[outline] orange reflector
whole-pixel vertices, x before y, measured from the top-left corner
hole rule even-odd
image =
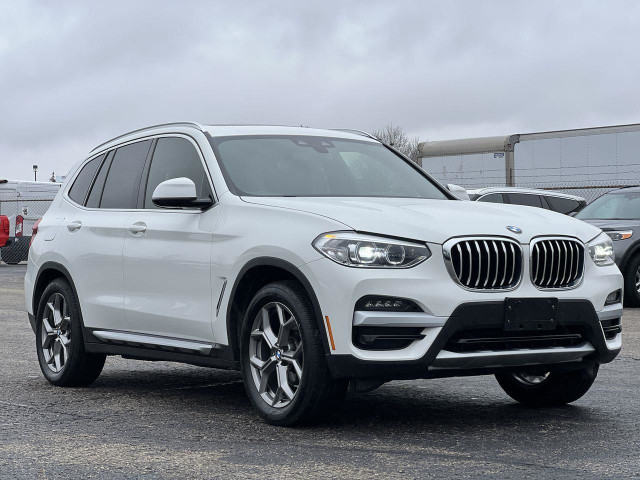
[[[326,323],[332,350],[335,350],[335,345],[333,337],[332,332],[330,321],[328,316],[325,316]]]

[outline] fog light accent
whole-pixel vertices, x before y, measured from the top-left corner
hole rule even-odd
[[[622,294],[622,290],[618,288],[618,290],[611,292],[607,297],[605,301],[605,306],[611,305],[613,304],[620,303],[621,301]]]

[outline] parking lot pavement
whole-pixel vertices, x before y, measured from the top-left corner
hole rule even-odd
[[[89,389],[65,389],[49,386],[40,373],[34,350],[34,338],[24,309],[22,278],[26,267],[0,264],[0,478],[212,478],[216,477],[271,478],[440,478],[444,477],[467,478],[624,478],[640,476],[640,310],[625,310],[623,352],[613,363],[603,366],[592,390],[582,399],[568,407],[534,411],[515,404],[500,389],[492,377],[392,382],[371,393],[350,396],[336,417],[322,426],[295,429],[277,428],[264,424],[252,411],[238,373],[160,362],[139,362],[110,356],[100,379]]]

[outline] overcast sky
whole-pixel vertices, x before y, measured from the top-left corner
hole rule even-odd
[[[640,1],[618,2],[419,1],[225,2],[114,1],[96,2],[29,2],[0,0],[0,178],[31,179],[33,163],[40,164],[39,179],[46,179],[53,170],[62,175],[97,144],[134,128],[170,121],[193,120],[208,123],[269,123],[372,130],[392,122],[424,140],[432,140],[640,122]]]

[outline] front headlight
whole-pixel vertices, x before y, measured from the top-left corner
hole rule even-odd
[[[353,267],[376,268],[408,268],[417,265],[430,257],[431,253],[428,247],[423,244],[402,241],[369,235],[360,234],[353,232],[334,232],[322,234],[313,241],[314,248],[328,258],[340,264]]]
[[[613,241],[626,240],[632,237],[634,231],[630,230],[618,230],[616,231],[607,231],[605,232]]]
[[[610,237],[603,232],[594,239],[588,244],[589,252],[591,258],[597,266],[606,266],[614,264],[614,254],[613,243]]]

